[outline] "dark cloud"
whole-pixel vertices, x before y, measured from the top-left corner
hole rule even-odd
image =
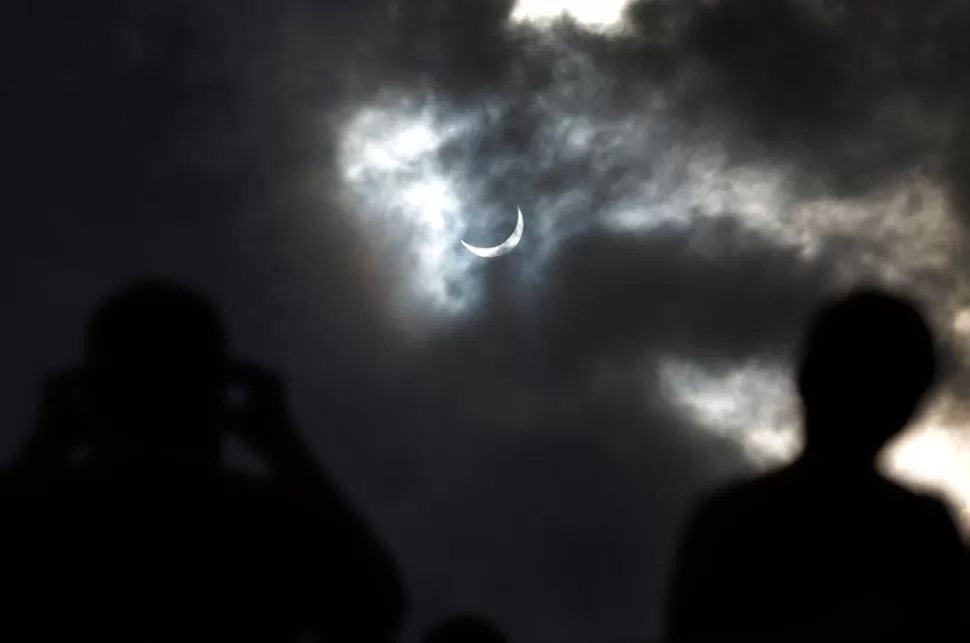
[[[692,49],[716,70],[720,79],[700,91],[701,97],[713,98],[743,129],[745,139],[769,144],[754,153],[792,162],[802,170],[803,187],[811,192],[855,197],[898,179],[901,173],[915,166],[928,168],[962,203],[964,181],[961,176],[964,123],[961,113],[967,102],[966,62],[969,51],[963,34],[970,18],[964,3],[939,0],[923,3],[892,2],[875,4],[858,1],[801,1],[726,0],[709,3],[697,13],[685,35]],[[743,141],[737,152],[741,160],[749,160]]]
[[[444,0],[398,0],[394,5],[392,16],[395,34],[393,52],[402,68],[419,77],[429,78],[449,89],[481,91],[485,85],[500,79],[507,70],[511,54],[511,45],[506,34],[505,25],[514,3],[510,0],[472,0],[460,5]]]
[[[689,230],[661,229],[640,237],[622,233],[584,235],[560,248],[552,264],[553,283],[542,309],[546,322],[542,335],[549,344],[550,359],[561,366],[576,364],[582,373],[591,362],[608,355],[616,359],[638,359],[644,354],[668,352],[705,360],[735,361],[752,355],[783,356],[792,348],[806,315],[834,283],[826,269],[807,265],[787,250],[776,247],[728,217],[696,224]]]
[[[753,116],[766,131],[792,124],[811,125],[820,121],[831,121],[846,80],[839,63],[838,41],[805,11],[800,11],[792,1],[747,0],[728,1],[701,8],[688,35],[697,51],[723,70],[725,85],[738,101],[753,112]]]

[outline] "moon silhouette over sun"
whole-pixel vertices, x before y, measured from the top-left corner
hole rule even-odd
[[[523,236],[524,232],[524,218],[521,209],[517,208],[518,217],[516,226],[513,232],[505,241],[498,245],[490,247],[482,247],[470,245],[463,240],[461,242],[464,247],[470,252],[475,255],[484,258],[495,258],[507,254],[516,248]]]

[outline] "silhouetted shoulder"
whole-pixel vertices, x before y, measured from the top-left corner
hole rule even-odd
[[[945,506],[931,495],[916,493],[876,476],[862,484],[823,484],[795,466],[714,493],[701,500],[687,525],[677,560],[668,609],[668,627],[672,640],[697,640],[729,633],[759,634],[784,632],[786,637],[807,626],[803,620],[810,617],[825,623],[843,622],[847,610],[863,613],[869,607],[858,607],[859,595],[884,611],[887,605],[903,605],[923,613],[959,613],[957,602],[964,593],[966,557],[959,533]],[[756,619],[749,610],[756,604],[762,606]]]
[[[945,526],[958,538],[956,526],[950,509],[941,497],[931,491],[915,491],[887,481],[887,495],[896,505],[900,511],[904,508],[911,513],[910,517],[926,526]]]
[[[912,544],[912,550],[918,551],[921,558],[940,558],[940,567],[927,567],[928,572],[942,569],[947,577],[951,574],[945,569],[948,564],[955,570],[958,565],[952,565],[954,560],[961,560],[965,555],[965,548],[958,524],[948,506],[934,494],[926,492],[922,493],[910,491],[893,484],[896,496],[894,502],[898,514],[896,523],[899,527],[899,534]]]
[[[761,478],[734,483],[710,493],[701,498],[696,504],[686,527],[686,534],[694,539],[717,532],[719,541],[742,529],[751,521],[760,521],[765,510],[770,510],[773,504],[782,504],[787,502],[782,487],[786,485],[784,474],[774,473]]]
[[[422,638],[422,643],[506,643],[507,639],[495,624],[485,618],[471,614],[465,614],[452,617],[437,624]]]
[[[715,531],[720,541],[735,535],[740,538],[758,540],[768,535],[797,539],[799,529],[803,534],[815,534],[827,531],[841,533],[850,527],[875,538],[877,533],[882,533],[876,542],[913,541],[932,539],[946,541],[953,546],[960,542],[958,531],[945,504],[932,494],[915,492],[877,476],[857,484],[817,479],[792,467],[768,475],[762,478],[733,485],[708,496],[698,504],[688,530]]]

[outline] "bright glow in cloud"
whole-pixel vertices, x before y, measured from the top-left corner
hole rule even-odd
[[[567,15],[583,26],[593,29],[611,28],[621,23],[626,6],[630,4],[630,0],[518,0],[511,16],[513,21],[541,22],[551,20]]]
[[[953,325],[953,329],[955,333],[964,338],[970,336],[970,308],[966,308],[959,311],[954,320]]]
[[[368,232],[388,239],[386,258],[400,262],[395,272],[404,278],[397,308],[423,313],[428,304],[437,312],[455,312],[464,308],[474,296],[473,285],[465,275],[470,261],[459,252],[459,241],[464,231],[463,210],[469,206],[459,195],[464,192],[460,178],[440,161],[438,156],[442,147],[464,131],[468,123],[454,116],[445,119],[429,104],[398,97],[387,105],[366,107],[341,128],[342,135],[339,150],[343,180],[354,204],[371,223]]]
[[[712,434],[738,443],[752,463],[760,467],[770,467],[789,460],[796,455],[801,447],[801,438],[796,428],[797,408],[789,373],[777,366],[754,362],[719,373],[715,373],[698,365],[674,358],[668,358],[661,361],[659,368],[660,379],[666,399],[687,414],[696,424]]]

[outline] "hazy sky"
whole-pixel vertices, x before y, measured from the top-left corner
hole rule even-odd
[[[4,421],[0,452],[9,455],[28,429],[42,375],[77,358],[83,321],[97,299],[131,278],[150,273],[175,277],[210,292],[225,309],[239,352],[277,366],[287,379],[296,416],[325,463],[379,529],[401,562],[413,599],[412,633],[450,611],[483,611],[522,643],[619,642],[656,636],[670,552],[691,499],[720,481],[775,465],[798,452],[797,416],[788,379],[794,340],[819,297],[860,280],[875,280],[911,293],[926,305],[949,352],[948,379],[919,425],[887,454],[887,468],[909,483],[928,483],[948,495],[956,514],[970,511],[970,442],[964,429],[970,313],[966,227],[970,91],[970,8],[958,0],[547,1],[421,0],[157,2],[37,0],[6,8],[5,59],[16,65],[5,88],[2,153],[8,209],[2,247]],[[525,234],[516,251],[492,261],[473,256],[459,244],[494,245],[511,233],[521,207]]]

